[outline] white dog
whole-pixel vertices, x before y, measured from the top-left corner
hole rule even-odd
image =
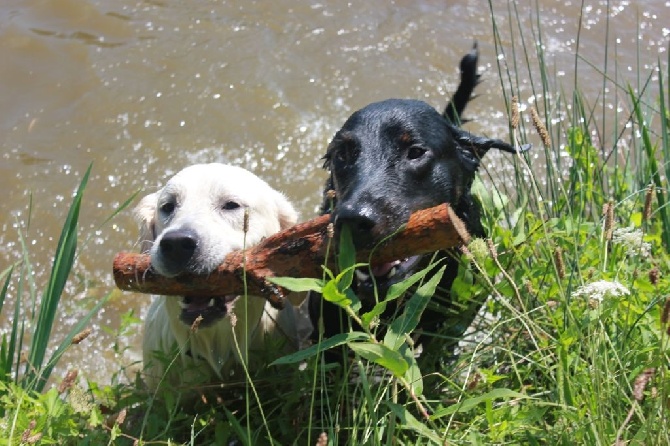
[[[216,269],[229,252],[256,244],[267,237],[296,223],[297,213],[286,197],[249,171],[235,166],[214,163],[189,166],[178,173],[159,191],[143,198],[135,210],[141,224],[141,251],[151,254],[151,266],[161,275],[171,277],[184,273],[207,274]],[[209,383],[227,378],[236,364],[250,359],[248,353],[260,350],[280,338],[291,348],[297,348],[300,324],[296,320],[296,313],[288,301],[284,310],[276,311],[261,297],[251,296],[246,299],[238,296],[197,297],[155,296],[146,316],[143,344],[143,354],[147,384],[154,389],[164,377],[167,365],[175,351],[179,351],[166,376],[171,384]],[[191,327],[198,316],[203,317],[197,329],[192,332]],[[275,359],[283,352],[274,344]],[[248,226],[245,233],[245,213],[248,213]],[[233,335],[239,344],[240,357]]]

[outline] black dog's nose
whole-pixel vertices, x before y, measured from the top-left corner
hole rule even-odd
[[[159,244],[161,254],[166,265],[169,265],[169,269],[174,270],[183,270],[196,251],[198,239],[196,233],[190,230],[182,229],[166,232],[163,236]]]
[[[338,233],[344,225],[348,225],[351,232],[354,244],[358,248],[366,247],[371,244],[374,238],[373,231],[377,223],[372,213],[366,212],[364,208],[358,208],[350,206],[341,206],[336,212],[334,216],[335,229]]]

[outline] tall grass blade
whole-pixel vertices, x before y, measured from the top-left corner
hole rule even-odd
[[[77,190],[61,233],[53,262],[51,274],[45,291],[42,296],[38,319],[35,328],[35,332],[31,344],[25,376],[22,382],[24,386],[33,386],[38,391],[42,390],[49,376],[41,371],[60,299],[73,265],[77,246],[77,227],[83,192],[88,181],[92,165],[89,165]]]
[[[14,330],[11,335],[9,346],[7,343],[7,339],[4,333],[2,337],[2,342],[0,346],[0,382],[5,381],[11,373],[14,355]],[[6,269],[3,273],[6,277],[2,290],[0,293],[0,316],[2,311],[11,279],[13,267]]]
[[[0,314],[2,314],[2,311],[6,297],[7,292],[13,271],[14,267],[15,266],[11,266],[1,273],[0,276],[6,277],[5,282],[3,286],[2,291],[0,291]]]
[[[668,126],[668,122],[670,118],[669,114],[670,112],[667,108],[664,95],[665,93],[663,81],[663,71],[659,60],[658,66],[659,70],[658,76],[659,80],[659,111],[661,130],[661,139],[663,160],[670,160],[670,130]],[[665,177],[670,179],[670,163],[666,162],[665,164]],[[669,57],[669,67],[670,65],[670,55]],[[670,90],[668,90],[668,94],[670,95]]]
[[[633,104],[633,108],[638,124],[642,139],[643,148],[646,155],[649,168],[649,173],[656,189],[656,198],[658,203],[660,216],[663,228],[662,238],[666,251],[670,251],[670,215],[669,210],[666,205],[666,201],[660,172],[656,158],[656,149],[652,144],[649,129],[645,122],[641,109],[639,99],[635,94],[631,87],[629,87],[629,95]]]
[[[16,353],[21,351],[25,323],[20,314],[20,299],[16,299],[16,301],[10,334],[9,344],[6,344],[6,339],[3,335],[3,351],[2,358],[3,363],[1,381],[11,381],[11,375],[12,369],[15,364],[15,376],[14,381],[18,380],[18,374],[20,363],[20,356]],[[2,293],[2,300],[4,301],[11,277],[11,271],[4,285]],[[19,329],[19,320],[21,324]]]

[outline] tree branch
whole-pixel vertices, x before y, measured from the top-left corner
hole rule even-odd
[[[247,294],[263,296],[279,309],[284,305],[285,291],[269,282],[265,278],[283,276],[320,278],[323,274],[322,264],[334,270],[334,258],[325,259],[326,248],[331,241],[328,228],[330,221],[330,215],[324,215],[309,221],[299,224],[266,239],[256,246],[243,251],[234,251],[228,254],[217,270],[207,275],[194,275],[186,274],[171,278],[158,275],[151,267],[149,254],[117,253],[113,265],[113,273],[116,284],[120,289],[145,293],[167,295],[177,295],[220,296],[232,294],[243,294],[245,290],[243,277],[246,273]],[[456,246],[469,240],[469,235],[462,222],[448,205],[444,204],[433,208],[418,211],[411,216],[407,224],[392,237],[372,250],[361,250],[356,256],[358,261],[368,263],[382,263]]]

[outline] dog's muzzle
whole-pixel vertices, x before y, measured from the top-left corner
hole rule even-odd
[[[231,305],[237,297],[237,295],[226,295],[224,296],[185,296],[181,297],[180,304],[181,309],[180,320],[188,325],[192,325],[199,316],[202,317],[198,327],[206,327],[225,317],[229,310]]]
[[[375,286],[380,296],[384,296],[390,287],[394,284],[400,282],[408,277],[416,271],[419,262],[423,256],[414,256],[403,259],[395,260],[396,261],[375,265],[371,265],[367,268],[360,268],[355,270],[357,288],[356,290],[360,298],[365,299],[374,295]]]

